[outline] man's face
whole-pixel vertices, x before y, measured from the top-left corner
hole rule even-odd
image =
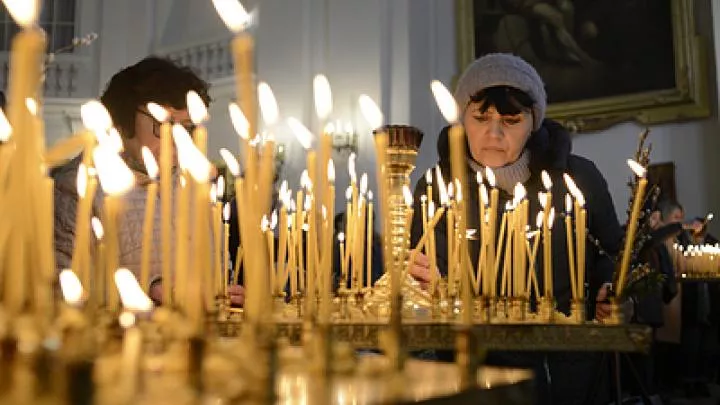
[[[684,215],[683,210],[679,209],[680,208],[676,208],[672,210],[672,211],[668,216],[668,217],[664,219],[664,225],[675,223],[682,223],[684,219]]]
[[[161,145],[160,134],[160,123],[152,117],[145,107],[140,107],[136,113],[135,118],[135,136],[130,139],[124,138],[124,144],[125,150],[131,157],[142,163],[142,157],[141,150],[143,146],[147,147],[153,155],[157,161],[159,161]],[[187,128],[191,128],[193,124],[186,109],[179,110],[169,107],[164,107],[170,115],[170,122],[180,124]],[[172,145],[173,153],[173,163],[177,164],[177,154],[173,141]]]

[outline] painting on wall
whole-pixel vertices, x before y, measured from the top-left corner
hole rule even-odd
[[[459,66],[461,70],[477,57],[494,52],[508,52],[521,56],[536,67],[546,84],[549,101],[548,115],[561,121],[576,131],[599,130],[618,122],[633,120],[646,124],[709,116],[705,59],[693,24],[693,0],[457,0]]]

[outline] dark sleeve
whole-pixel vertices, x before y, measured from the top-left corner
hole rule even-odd
[[[609,192],[607,183],[595,164],[588,160],[580,158],[581,170],[587,175],[577,178],[578,186],[584,194],[587,202],[588,210],[588,231],[599,243],[605,254],[601,253],[598,249],[588,249],[589,257],[585,260],[592,260],[595,266],[588,266],[595,269],[593,274],[589,274],[587,278],[591,285],[591,290],[595,289],[604,283],[612,282],[615,268],[614,258],[619,254],[621,248],[623,233],[618,220],[612,199]],[[587,246],[592,246],[589,240]]]
[[[237,258],[237,251],[240,244],[239,219],[236,200],[234,198],[230,203],[231,207],[229,240],[228,241],[229,256],[231,260],[232,265],[231,269],[234,269]],[[238,279],[238,280],[242,280],[242,273]],[[242,269],[239,270],[242,272]]]
[[[665,245],[658,245],[658,266],[660,271],[664,276],[662,292],[662,298],[664,303],[667,304],[678,294],[678,290],[673,263]]]

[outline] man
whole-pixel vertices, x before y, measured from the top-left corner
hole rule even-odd
[[[146,198],[146,190],[150,180],[146,172],[141,153],[142,147],[147,147],[158,161],[160,153],[160,123],[147,111],[146,104],[152,101],[164,107],[170,115],[170,122],[183,125],[190,131],[193,125],[187,111],[186,96],[189,91],[195,91],[208,106],[211,100],[208,93],[209,85],[188,68],[179,66],[169,60],[157,57],[148,57],[135,64],[120,71],[112,77],[101,97],[101,101],[108,111],[116,128],[121,135],[124,149],[121,155],[127,165],[135,174],[136,186],[123,196],[123,209],[118,222],[119,264],[139,275],[142,246],[141,239]],[[55,226],[54,231],[56,260],[58,268],[69,268],[71,263],[75,228],[76,205],[78,197],[75,184],[80,160],[79,156],[53,173],[55,184]],[[161,248],[151,252],[151,285],[142,287],[148,288],[151,298],[158,303],[162,303]],[[161,215],[158,201],[154,217],[153,246],[160,246]],[[98,189],[93,202],[92,214],[101,219],[103,190]],[[233,294],[235,301],[242,301],[243,295]]]

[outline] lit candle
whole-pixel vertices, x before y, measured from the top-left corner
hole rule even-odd
[[[530,259],[529,272],[526,289],[526,296],[529,300],[531,288],[531,282],[535,293],[536,299],[541,297],[538,284],[538,276],[536,270],[536,261],[538,248],[541,237],[541,232],[543,220],[543,211],[538,212],[536,222],[537,230],[529,234],[528,238],[534,237],[534,241],[531,249],[529,245],[529,241],[526,247],[528,250]]]
[[[526,267],[527,266],[525,245],[526,241],[525,234],[527,225],[526,202],[525,198],[526,194],[526,190],[521,183],[517,183],[514,190],[513,202],[516,207],[515,218],[514,252],[513,271],[514,274],[513,279],[514,284],[513,291],[513,296],[519,296],[523,295],[525,283]]]
[[[222,148],[218,151],[225,162],[228,170],[234,176],[234,184],[236,208],[237,212],[244,212],[243,180],[240,176],[240,167],[238,162],[234,155],[226,149]],[[240,263],[242,259],[242,255],[241,254],[243,241],[240,239],[234,265],[233,277],[234,281],[233,284],[238,284],[239,278]],[[238,216],[238,222],[234,225],[238,231],[240,230],[239,215]]]
[[[568,255],[569,273],[572,297],[574,299],[578,299],[578,292],[577,290],[578,286],[575,274],[575,247],[573,241],[571,217],[572,211],[572,199],[569,194],[566,194],[565,199],[565,206],[566,214],[565,219],[566,239]]]
[[[586,223],[587,213],[585,207],[585,200],[582,193],[569,175],[564,174],[564,179],[568,189],[575,199],[574,203],[575,221],[576,253],[576,278],[578,298],[583,300],[585,292],[584,283],[585,285],[585,258],[586,236],[587,232],[586,227]]]
[[[331,294],[332,288],[333,269],[334,261],[333,256],[335,204],[335,171],[334,164],[332,159],[328,159],[327,168],[327,189],[325,194],[327,206],[327,216],[325,220],[326,227],[324,235],[324,250],[322,258],[324,263],[322,267],[323,271],[324,283],[321,294],[321,315],[320,322],[327,323],[330,319],[330,313],[332,302],[332,298]],[[371,256],[368,256],[369,261]]]
[[[171,232],[174,219],[172,210],[173,190],[173,177],[172,170],[174,165],[173,158],[173,148],[171,134],[171,125],[169,121],[169,113],[162,107],[153,103],[148,103],[147,108],[151,115],[160,123],[160,154],[159,158],[160,174],[161,231],[161,251],[162,257],[161,264],[163,283],[162,282],[163,300],[166,305],[172,305],[172,263],[171,258],[173,241]]]
[[[93,152],[94,161],[101,187],[106,195],[104,200],[105,228],[107,242],[106,273],[110,283],[114,273],[118,268],[120,250],[119,245],[117,221],[120,209],[120,197],[134,186],[134,175],[119,155],[107,146],[99,145]],[[108,284],[108,306],[110,310],[116,310],[119,303],[116,290]]]
[[[341,257],[344,256],[345,252],[345,233],[341,231],[338,235],[339,248]],[[346,280],[347,274],[347,267],[345,262],[341,260],[341,280]],[[343,287],[341,283],[341,288]]]
[[[230,224],[231,207],[229,203],[225,203],[223,209],[223,255],[224,259],[222,262],[222,291],[223,297],[228,297],[228,288],[229,279],[228,268],[230,260],[229,259],[229,246]]]
[[[225,266],[223,264],[224,251],[226,252],[223,235],[223,226],[225,222],[223,212],[223,199],[225,191],[225,179],[221,174],[218,178],[216,183],[211,186],[211,198],[214,202],[212,209],[213,243],[214,270],[213,273],[213,285],[216,291],[214,295],[219,297],[224,294],[224,289],[228,279],[223,280]]]
[[[95,260],[92,282],[92,291],[90,298],[92,301],[100,306],[104,306],[106,303],[106,293],[105,289],[106,285],[105,262],[105,254],[104,229],[100,220],[96,217],[92,217],[91,224],[96,241]],[[89,284],[87,288],[91,287]]]
[[[287,181],[283,181],[280,188],[279,194],[280,202],[281,200],[280,215],[277,266],[278,281],[274,288],[274,294],[279,296],[285,288],[287,281],[287,275],[286,271],[287,267],[287,262],[288,218],[287,210],[290,204],[290,196],[291,192],[288,190]]]
[[[494,262],[497,256],[496,251],[496,242],[495,235],[497,235],[497,214],[499,207],[499,191],[496,187],[496,180],[493,170],[486,166],[485,172],[485,176],[491,189],[490,194],[489,214],[487,232],[489,236],[488,243],[488,252],[486,256],[488,269],[494,269],[497,267]],[[495,296],[496,282],[497,272],[492,274],[493,280],[491,281],[492,287],[492,296]]]
[[[552,257],[552,242],[550,229],[552,225],[551,222],[550,211],[552,208],[552,194],[551,192],[552,182],[549,175],[546,171],[542,171],[541,175],[543,184],[546,191],[541,197],[541,205],[544,210],[544,217],[545,221],[543,225],[543,248],[544,270],[544,290],[546,298],[550,299],[553,295]]]
[[[318,120],[318,128],[320,129],[319,144],[319,161],[321,170],[318,173],[317,179],[310,178],[315,181],[316,187],[316,197],[321,206],[329,207],[329,199],[335,196],[329,196],[328,192],[329,183],[328,185],[327,167],[332,155],[332,137],[324,131],[325,127],[325,122],[332,111],[333,104],[332,99],[332,94],[329,82],[326,76],[319,74],[314,77],[313,84],[313,90],[315,110]],[[322,234],[319,239],[330,241],[322,243],[332,243],[332,234],[328,240],[326,235]],[[332,222],[333,218],[327,218]],[[322,254],[328,254],[326,250]]]
[[[72,264],[71,268],[77,273],[85,286],[89,285],[90,281],[89,245],[90,219],[97,181],[94,176],[89,176],[87,167],[82,163],[78,167],[77,182],[77,191],[80,199],[77,205],[75,237],[73,248]]]
[[[146,202],[143,226],[141,261],[141,272],[140,283],[142,287],[149,289],[150,273],[150,259],[153,248],[153,227],[155,215],[155,204],[157,199],[158,187],[156,180],[158,173],[158,166],[150,150],[146,147],[142,147],[142,155],[148,176],[150,180],[146,190]]]
[[[423,195],[421,198],[421,204],[422,224],[423,234],[427,233],[428,225],[428,216],[427,207],[428,201],[427,196]],[[430,245],[426,244],[423,249],[425,254],[429,256],[429,246]]]
[[[629,268],[640,211],[644,201],[645,191],[647,184],[647,180],[645,177],[646,169],[634,161],[629,159],[628,164],[639,179],[636,188],[630,217],[628,221],[624,247],[621,261],[620,272],[617,282],[616,291],[618,296],[622,296],[623,291],[626,278]]]
[[[366,279],[366,287],[371,289],[372,285],[372,270],[373,248],[373,236],[374,238],[373,229],[373,204],[373,194],[371,190],[368,193],[367,225],[367,240],[366,244],[367,248]]]
[[[364,244],[366,240],[365,234],[366,224],[366,205],[367,183],[367,176],[365,173],[361,176],[360,187],[360,193],[355,222],[354,237],[353,237],[355,252],[353,259],[354,290],[359,291],[363,285],[363,274],[365,254],[364,248]]]
[[[341,257],[346,270],[350,272],[349,261],[351,256],[350,247],[352,246],[353,224],[354,222],[352,198],[352,188],[349,186],[346,190],[346,201],[347,199],[345,215],[345,231],[344,233],[347,240],[347,244],[348,248]],[[352,274],[343,273],[343,288],[347,288],[348,277]]]
[[[134,276],[128,269],[120,268],[114,274],[114,279],[125,309],[118,318],[120,324],[125,330],[122,347],[120,383],[123,387],[119,392],[127,396],[126,401],[131,402],[137,393],[141,374],[141,366],[143,338],[141,329],[136,324],[136,313],[146,313],[152,309],[152,302],[144,293]]]
[[[245,31],[251,22],[251,17],[239,1],[232,0],[212,0],[219,15],[226,25],[235,35],[231,43],[235,72],[236,97],[241,101],[243,114],[249,118],[248,133],[256,134],[256,95],[253,83],[254,53],[254,42],[251,36]]]
[[[499,235],[497,241],[497,252],[502,251],[505,240],[505,230],[507,221],[507,217],[510,206],[506,204],[505,210],[501,218]],[[501,255],[494,255],[493,258],[493,271],[491,283],[491,296],[496,298],[497,294],[497,282],[498,278]]]

